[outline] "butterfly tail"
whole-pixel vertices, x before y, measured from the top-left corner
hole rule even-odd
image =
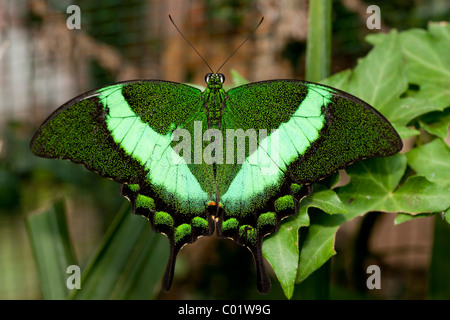
[[[179,248],[178,248],[172,244],[171,244],[170,248],[170,252],[169,256],[164,275],[162,281],[162,287],[165,292],[169,292],[173,279],[176,260],[179,250]]]
[[[260,239],[254,246],[248,247],[252,253],[255,262],[257,275],[257,287],[258,291],[262,294],[267,294],[271,289],[271,281],[264,264],[264,259],[262,253],[262,239]]]

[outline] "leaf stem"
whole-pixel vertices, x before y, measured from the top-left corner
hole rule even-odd
[[[309,10],[308,36],[306,58],[306,80],[308,81],[317,82],[329,76],[331,68],[331,44],[332,24],[331,20],[332,4],[332,0],[316,0],[310,1]]]

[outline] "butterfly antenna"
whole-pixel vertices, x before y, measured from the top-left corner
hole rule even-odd
[[[177,30],[184,39],[192,48],[197,54],[204,62],[208,67],[210,69],[211,73],[214,73],[211,67],[210,66],[202,56],[190,42],[184,35],[177,26],[173,20],[170,14],[169,17],[169,18],[172,23]]]
[[[216,73],[218,73],[220,70],[226,63],[241,47],[251,38],[262,23],[264,19],[264,17],[262,17],[260,21],[253,31],[249,34],[245,40],[234,50],[231,54],[223,63],[219,68]]]

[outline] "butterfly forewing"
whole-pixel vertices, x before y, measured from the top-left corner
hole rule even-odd
[[[139,183],[152,194],[179,211],[190,213],[197,213],[205,210],[205,203],[209,199],[206,191],[200,186],[199,181],[208,185],[206,177],[210,180],[211,175],[206,172],[195,171],[188,167],[183,158],[177,158],[177,154],[173,152],[172,132],[178,128],[188,127],[202,112],[201,90],[186,85],[163,81],[132,81],[117,84],[91,91],[70,101],[53,113],[43,124],[32,139],[31,148],[36,155],[53,158],[61,158],[84,164],[89,169],[122,183]]]
[[[402,145],[401,140],[391,125],[378,111],[359,99],[346,93],[329,87],[303,81],[283,80],[275,80],[247,84],[230,90],[228,94],[227,106],[224,117],[229,117],[234,126],[241,126],[245,129],[253,128],[257,130],[267,129],[268,135],[266,139],[258,141],[259,145],[255,155],[261,166],[250,165],[249,157],[221,199],[233,209],[231,210],[245,211],[243,204],[251,208],[250,203],[261,205],[261,195],[273,195],[272,190],[279,190],[282,183],[310,184],[322,179],[353,162],[365,158],[390,155],[399,151]],[[266,157],[271,159],[271,168],[265,168],[267,161]],[[246,192],[240,192],[239,189],[250,190]]]

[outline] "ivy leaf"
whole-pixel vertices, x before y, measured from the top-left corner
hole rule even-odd
[[[410,176],[400,188],[397,187],[406,170],[406,156],[401,153],[391,157],[370,159],[354,164],[346,170],[351,179],[347,185],[337,188],[336,193],[347,209],[348,213],[344,215],[335,215],[319,214],[316,219],[312,219],[308,234],[301,248],[299,269],[297,274],[296,283],[301,282],[335,254],[334,247],[335,235],[341,225],[359,215],[372,211],[420,213],[427,213],[445,210],[450,204],[450,190],[446,190],[422,176]]]
[[[388,34],[380,34],[368,36],[366,40],[375,45],[367,57],[361,60],[355,70],[346,70],[336,74],[322,81],[323,84],[329,85],[351,93],[361,98],[373,106],[389,119],[403,139],[413,136],[418,135],[420,131],[405,127],[409,122],[420,115],[433,111],[443,109],[423,99],[407,98],[399,98],[407,89],[407,79],[404,70],[404,66],[401,49],[398,43],[399,34],[395,31]]]
[[[439,37],[443,39],[443,41],[448,41],[446,42],[450,43],[450,26],[447,22],[443,21],[445,22],[429,22],[428,29],[431,34],[437,37]]]
[[[319,82],[322,84],[336,88],[343,91],[348,91],[348,86],[350,78],[352,74],[352,70],[349,69],[342,71],[335,74]]]
[[[445,141],[448,133],[448,129],[450,125],[450,107],[441,112],[432,112],[427,114],[420,118],[419,123],[422,128],[429,133],[438,137]]]
[[[384,40],[375,46],[364,59],[360,60],[350,79],[348,90],[352,94],[365,101],[384,114],[385,109],[390,109],[391,102],[397,99],[408,87],[406,76],[404,70],[404,65],[402,62],[402,52],[399,45],[398,34],[395,30],[386,36]]]
[[[434,139],[433,141],[420,147],[413,149],[406,153],[408,164],[419,174],[424,176],[429,180],[439,185],[448,190],[450,189],[450,148],[440,139]]]
[[[450,58],[448,54],[450,50],[450,25],[438,23],[429,23],[429,31],[417,29],[408,30],[395,37],[396,33],[370,35],[366,37],[367,41],[376,47],[380,47],[394,40],[399,41],[397,45],[400,50],[396,55],[396,62],[400,54],[404,68],[393,69],[389,72],[404,72],[409,83],[417,84],[421,88],[416,92],[408,92],[410,97],[403,98],[391,99],[391,103],[373,105],[384,114],[400,131],[402,138],[415,135],[416,132],[400,129],[416,117],[435,111],[441,111],[450,105]],[[434,125],[419,123],[428,131],[441,137],[446,136],[447,124],[447,118]],[[367,79],[371,79],[369,75]]]
[[[400,153],[391,157],[370,159],[359,162],[353,165],[346,170],[351,180],[347,185],[337,188],[336,192],[340,198],[345,204],[351,215],[356,216],[371,211],[386,211],[383,205],[389,197],[391,192],[396,188],[402,177],[406,168],[406,157]]]
[[[303,212],[298,214],[295,218],[288,218],[289,220],[282,223],[278,231],[275,235],[271,236],[264,240],[263,247],[263,254],[272,267],[282,287],[287,298],[290,299],[293,293],[293,286],[298,267],[299,252],[298,243],[298,229],[302,226],[309,226],[309,216]]]
[[[374,46],[378,45],[385,41],[389,36],[389,34],[385,33],[371,33],[373,34],[369,34],[365,37],[365,41]]]
[[[405,126],[409,123],[414,119],[420,116],[430,112],[437,111],[442,111],[443,108],[431,103],[427,100],[420,99],[413,97],[406,97],[408,98],[396,99],[391,103],[390,107],[385,109],[383,113],[388,119],[394,123],[399,126]]]
[[[298,232],[300,227],[304,227],[310,224],[308,213],[309,209],[315,207],[331,214],[343,214],[347,211],[334,191],[326,189],[315,192],[301,201],[299,212],[297,215],[289,218],[281,224],[280,228],[276,234],[271,236],[264,240],[263,247],[263,254],[271,265],[284,291],[287,298],[291,298],[293,293],[295,283],[299,264],[299,243]],[[311,268],[317,268],[321,266],[313,264]]]
[[[444,188],[428,180],[423,176],[410,176],[400,188],[396,188],[406,169],[406,156],[402,154],[398,154],[390,157],[370,159],[358,163],[348,168],[347,172],[351,179],[350,183],[342,187],[338,188],[336,192],[346,206],[350,217],[362,214],[371,211],[396,212],[401,212],[414,214],[428,212],[438,212],[447,209],[450,205],[450,190]]]
[[[394,220],[394,224],[397,225],[402,223],[408,221],[419,218],[424,218],[428,217],[433,214],[427,213],[422,213],[414,215],[407,214],[403,213],[398,213],[395,219]]]
[[[396,124],[397,123],[392,123],[392,124],[394,128],[397,132],[402,140],[406,139],[413,136],[418,136],[420,133],[421,132],[417,130],[412,128]]]
[[[347,168],[351,181],[345,186],[336,188],[336,193],[342,201],[348,213],[344,215],[333,215],[322,214],[314,215],[312,222],[301,249],[299,270],[298,271],[296,280],[297,284],[305,279],[335,254],[334,246],[336,233],[341,225],[359,215],[369,211],[379,211],[381,201],[385,196],[385,190],[395,188],[403,175],[406,167],[406,159],[401,156],[390,160],[385,160],[393,157],[366,160],[355,164]],[[376,186],[371,188],[370,183]],[[381,160],[378,164],[375,160]]]
[[[438,25],[434,24],[429,26],[430,32],[420,29],[414,29],[403,32],[400,37],[401,48],[405,59],[406,73],[409,81],[416,84],[433,83],[445,87],[450,86],[450,54],[450,41],[448,41],[448,34],[450,25]]]
[[[418,99],[427,100],[428,102],[440,107],[441,108],[445,108],[450,106],[450,86],[443,86],[438,84],[430,83],[424,83],[420,85],[420,90],[412,95]]]
[[[348,220],[350,218],[348,214],[340,215],[328,215],[324,213],[315,214],[304,241],[301,250],[299,267],[296,279],[296,283],[300,283],[318,269],[336,253],[334,249],[335,239],[335,235],[341,224]]]
[[[402,186],[397,190],[393,194],[392,200],[387,203],[386,206],[387,211],[394,212],[402,212],[414,214],[419,213],[426,213],[439,212],[447,209],[450,205],[450,189],[445,189],[421,176],[418,175],[414,176],[410,176]]]

